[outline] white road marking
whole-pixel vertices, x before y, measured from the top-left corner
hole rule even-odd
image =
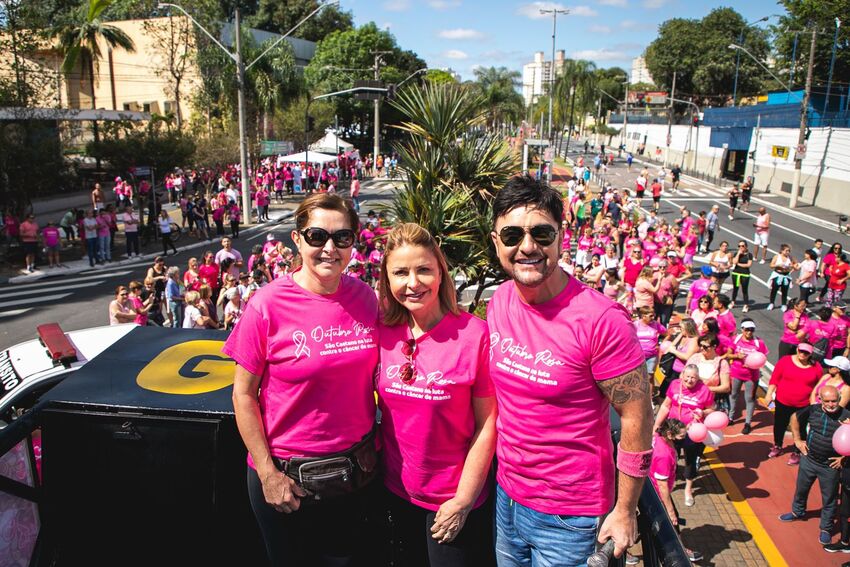
[[[32,310],[32,308],[25,308],[19,309],[4,312],[0,312],[0,318],[6,317],[10,317],[20,315]]]
[[[93,287],[104,283],[103,279],[82,283],[77,280],[65,282],[53,282],[52,285],[41,288],[35,288],[24,290],[18,290],[16,287],[4,292],[0,292],[0,299],[19,297],[23,295],[30,295],[39,293],[59,291],[75,291],[80,288]]]
[[[42,289],[49,286],[60,285],[63,281],[65,285],[74,284],[85,281],[100,280],[111,277],[128,274],[133,270],[124,270],[122,271],[107,273],[100,273],[96,275],[90,275],[82,277],[75,277],[71,280],[62,278],[45,278],[37,282],[26,284],[18,284],[14,285],[13,290],[19,290],[33,288]],[[66,276],[75,276],[75,274],[69,274]],[[61,273],[62,272],[57,272],[57,276]]]
[[[56,294],[39,297],[12,301],[0,302],[0,308],[11,307],[19,305],[36,303],[40,303],[59,300],[72,295],[72,293],[63,293],[61,294]]]

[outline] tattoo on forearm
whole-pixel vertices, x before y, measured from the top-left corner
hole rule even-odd
[[[649,399],[651,394],[651,385],[644,366],[642,365],[621,376],[603,381],[597,383],[599,387],[613,405],[620,405],[632,401]]]

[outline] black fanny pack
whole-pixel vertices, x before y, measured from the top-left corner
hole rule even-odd
[[[377,430],[376,425],[362,440],[347,450],[319,457],[294,457],[287,460],[274,458],[277,467],[308,493],[301,499],[302,503],[326,500],[353,493],[368,485],[377,475],[378,456],[375,446],[375,439]]]

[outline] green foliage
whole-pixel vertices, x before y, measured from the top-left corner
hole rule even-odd
[[[425,74],[425,80],[429,82],[434,84],[453,83],[457,82],[452,74],[449,73],[440,69],[429,69]]]
[[[24,107],[29,106],[52,106],[56,104],[56,79],[53,74],[44,72],[43,68],[33,61],[38,58],[38,51],[46,36],[38,27],[45,21],[33,12],[31,3],[21,0],[1,0],[0,5],[0,52],[6,54],[3,61],[8,61],[9,66],[0,71],[0,106]]]
[[[253,27],[281,34],[285,33],[294,27],[317,8],[320,3],[316,0],[260,0],[257,11],[248,21]],[[328,6],[307,21],[294,32],[292,36],[312,41],[317,42],[336,31],[346,31],[353,28],[353,17],[351,12],[342,10],[337,6]]]
[[[62,66],[62,71],[67,74],[72,73],[79,59],[83,68],[90,71],[97,70],[102,54],[100,42],[104,43],[113,49],[120,48],[130,52],[135,52],[135,47],[130,37],[122,30],[114,26],[105,24],[102,15],[114,0],[90,0],[85,10],[77,21],[69,24],[60,29],[58,33],[60,48],[64,55]]]
[[[492,223],[491,201],[493,196],[519,168],[519,159],[498,136],[474,134],[490,111],[483,96],[474,90],[453,83],[433,84],[428,82],[423,87],[404,88],[392,105],[405,117],[397,127],[407,135],[394,146],[407,177],[405,185],[395,194],[388,209],[400,222],[415,222],[425,227],[436,237],[446,255],[452,275],[463,274],[467,283],[461,285],[460,290],[474,283],[479,285],[474,307],[485,287],[502,281],[503,277],[491,255],[489,234]]]
[[[0,211],[8,207],[20,211],[28,205],[33,197],[55,193],[71,187],[73,176],[62,156],[55,123],[44,121],[0,121]]]
[[[519,85],[521,74],[517,71],[512,71],[504,67],[478,67],[474,72],[476,79],[474,85],[484,99],[484,104],[488,107],[490,120],[489,124],[493,127],[503,122],[519,122],[524,114],[524,102],[522,96],[515,90]]]
[[[307,102],[307,97],[300,97],[291,101],[282,109],[275,114],[274,123],[277,139],[290,141],[294,142],[296,150],[303,150],[305,139],[305,113]],[[326,129],[334,124],[334,109],[332,104],[324,99],[310,103],[310,114],[314,119],[315,129],[307,134],[308,145],[324,135]]]
[[[828,78],[835,28],[835,17],[843,21],[839,29],[832,88],[831,92],[834,97],[840,84],[845,92],[850,79],[850,33],[848,17],[850,13],[850,0],[779,0],[779,4],[785,7],[787,12],[773,29],[777,54],[776,68],[789,71],[794,68],[794,83],[797,88],[802,88],[805,82],[811,38],[811,29],[813,24],[820,32],[817,36],[813,77],[816,92],[825,92],[825,86]],[[795,60],[793,60],[795,31],[807,30],[799,34]]]
[[[89,142],[86,146],[87,154],[108,163],[112,170],[119,174],[125,174],[130,167],[148,165],[154,167],[159,175],[180,166],[185,166],[192,160],[196,147],[194,141],[188,136],[172,128],[167,119],[155,116],[146,126],[125,122],[108,123],[104,126],[100,140]]]
[[[586,60],[565,59],[562,73],[557,76],[554,88],[553,113],[553,121],[563,125],[580,123],[578,118],[595,109],[599,94],[596,88],[596,68],[594,63]]]
[[[697,96],[701,101],[722,104],[733,93],[737,52],[729,48],[730,44],[740,42],[739,37],[746,24],[741,15],[731,8],[716,8],[701,20],[674,18],[661,24],[657,38],[648,46],[645,55],[647,65],[654,80],[660,87],[667,89],[671,88],[673,75],[676,71],[676,90],[684,96]],[[741,53],[738,80],[738,96],[757,93],[763,88],[765,73],[755,61]],[[766,32],[756,27],[749,27],[745,29],[744,42],[747,49],[760,61],[764,61],[767,57],[769,47]]]

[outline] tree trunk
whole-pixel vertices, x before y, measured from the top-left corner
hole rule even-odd
[[[174,88],[176,111],[176,123],[178,131],[181,131],[182,129],[183,120],[181,106],[181,95],[180,90],[181,82],[181,78],[175,78],[175,90]]]

